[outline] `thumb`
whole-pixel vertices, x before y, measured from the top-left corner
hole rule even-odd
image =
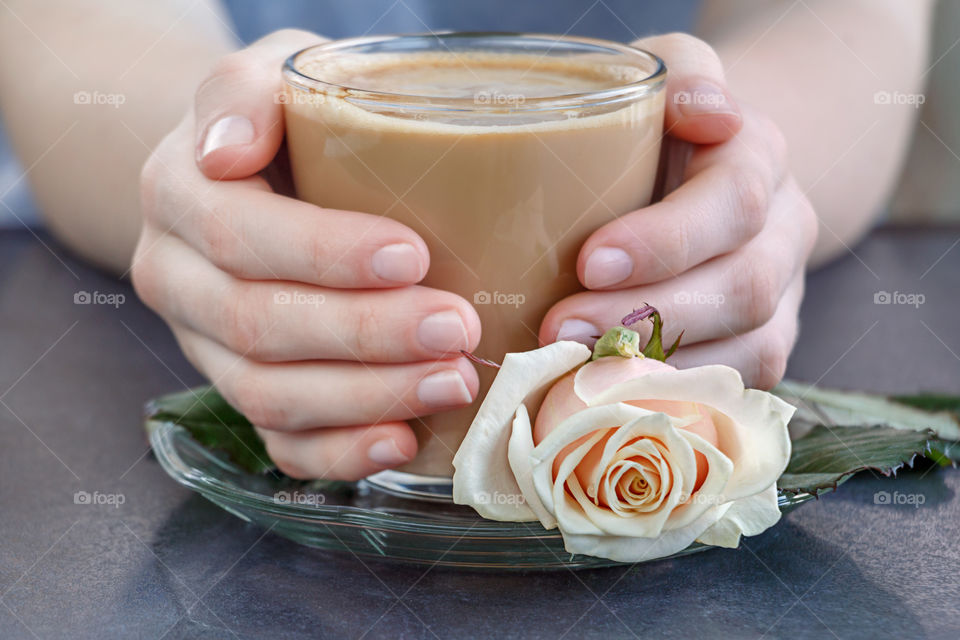
[[[667,67],[665,123],[666,131],[673,137],[697,144],[707,144],[725,142],[738,132],[742,124],[742,116],[739,108],[728,92],[722,65],[715,51],[704,41],[684,33],[674,33],[641,39],[634,42],[632,46],[651,51],[663,59]]]
[[[325,42],[324,38],[306,31],[289,29],[275,32],[245,48],[222,58],[198,89],[195,97],[196,145],[196,162],[204,175],[212,179],[236,179],[249,177],[264,169],[276,155],[284,135],[282,102],[277,97],[283,89],[281,67],[284,59],[300,49]]]

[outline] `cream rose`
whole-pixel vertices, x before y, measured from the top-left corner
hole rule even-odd
[[[563,341],[529,352],[508,354],[454,459],[454,501],[471,506],[483,517],[504,521],[540,521],[546,529],[559,528],[567,551],[631,563],[673,554],[696,542],[736,548],[742,535],[756,535],[779,521],[776,484],[791,455],[787,424],[795,408],[768,393],[744,388],[740,374],[730,367],[715,365],[679,370],[652,358],[609,356],[585,364],[592,352],[580,343]]]

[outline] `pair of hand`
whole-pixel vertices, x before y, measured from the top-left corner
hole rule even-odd
[[[479,390],[476,371],[458,351],[477,347],[482,329],[472,305],[452,293],[418,286],[431,260],[423,240],[398,222],[379,216],[320,208],[277,193],[260,173],[272,163],[284,138],[279,65],[292,52],[323,40],[303,31],[280,31],[222,59],[197,92],[194,107],[158,147],[144,167],[141,183],[144,226],[131,269],[139,296],[167,321],[188,359],[258,428],[272,459],[288,475],[353,480],[413,459],[418,445],[406,419],[470,404]],[[738,368],[749,385],[767,388],[779,381],[796,334],[804,266],[816,236],[816,215],[789,173],[783,136],[769,120],[735,104],[725,88],[722,66],[710,46],[688,35],[670,34],[634,43],[661,56],[668,66],[666,130],[671,137],[694,144],[679,187],[660,202],[625,215],[596,231],[583,246],[576,270],[586,290],[556,303],[539,329],[541,342],[601,332],[643,301],[657,306],[667,319],[668,340],[685,328],[684,346],[671,361],[680,367],[719,362]]]

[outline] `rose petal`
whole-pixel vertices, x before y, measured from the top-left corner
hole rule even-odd
[[[764,490],[780,476],[787,464],[790,454],[790,443],[786,426],[795,408],[769,393],[745,388],[739,373],[734,369],[721,365],[709,365],[683,370],[661,369],[616,385],[591,397],[588,404],[597,405],[646,399],[694,401],[713,411],[712,415],[718,434],[718,449],[733,461],[734,467],[724,495],[731,500],[747,497]]]
[[[587,502],[592,505],[583,492],[582,488],[573,470],[591,448],[604,437],[603,430],[598,430],[583,443],[567,455],[561,464],[557,478],[552,487],[552,503],[555,508],[555,515],[558,525],[562,521],[566,530],[584,534],[599,535],[605,533],[589,516],[582,507],[582,502],[585,498]]]
[[[781,516],[778,504],[776,484],[772,485],[756,495],[740,499],[733,503],[723,517],[698,537],[698,541],[707,544],[735,549],[738,545],[741,535],[748,536],[756,535],[777,523]]]
[[[721,452],[703,438],[692,432],[681,430],[680,434],[689,442],[692,448],[702,454],[707,460],[708,469],[703,483],[698,490],[691,495],[689,500],[675,509],[667,528],[681,527],[685,526],[696,519],[710,507],[729,502],[723,494],[725,488],[733,471],[733,463]]]
[[[521,491],[510,470],[508,458],[508,445],[514,417],[519,406],[533,399],[555,380],[589,358],[590,350],[579,342],[561,341],[533,351],[506,354],[503,364],[454,458],[453,494],[454,502],[471,506],[482,516],[489,519],[505,521],[527,521],[537,519],[534,511],[521,500],[498,499],[492,501],[491,496],[522,496]]]
[[[676,370],[670,365],[651,358],[639,358],[604,357],[586,364],[577,371],[574,380],[574,391],[581,400],[589,405],[597,403],[591,402],[593,398],[611,387],[626,381],[647,375],[654,372]]]
[[[668,452],[674,462],[675,482],[677,491],[688,495],[692,492],[696,476],[696,461],[693,450],[687,441],[681,437],[679,427],[686,424],[686,420],[678,420],[661,412],[653,414],[667,417],[666,422],[638,422],[628,427],[619,429],[607,442],[600,462],[605,469],[617,457],[627,455],[624,451],[629,441],[639,437],[655,438],[659,440],[658,449]],[[596,476],[591,478],[591,484],[599,483],[600,478]]]
[[[532,433],[532,428],[526,408],[522,403],[517,410],[508,446],[508,458],[509,464],[523,496],[525,504],[530,508],[546,529],[556,528],[556,520],[553,515],[543,504],[536,492],[533,482],[530,454],[534,447]]]
[[[534,465],[534,483],[544,503],[552,498],[554,513],[560,529],[578,534],[654,537],[659,534],[673,509],[692,488],[696,472],[693,450],[673,425],[670,417],[662,413],[654,413],[624,404],[589,408],[569,418],[536,447],[531,457]],[[659,510],[625,517],[615,513],[608,508],[595,505],[583,489],[574,470],[586,454],[605,434],[604,430],[614,426],[621,425],[607,441],[601,464],[603,469],[630,440],[642,437],[659,440],[658,450],[660,457],[667,458],[675,481]],[[584,431],[595,434],[563,459],[555,482],[550,467],[557,447],[582,436]],[[549,490],[550,498],[543,496]]]
[[[727,504],[713,507],[696,520],[685,527],[662,532],[660,536],[651,538],[616,536],[580,535],[566,532],[561,524],[560,528],[565,544],[565,549],[570,553],[606,558],[619,562],[635,563],[671,555],[687,548],[707,529],[719,520],[731,505]]]
[[[616,404],[585,409],[565,420],[534,448],[530,455],[530,462],[533,468],[533,481],[536,492],[546,510],[557,517],[557,506],[554,499],[554,484],[553,463],[558,454],[566,447],[580,438],[596,432],[604,435],[603,430],[619,426],[641,416],[652,415],[651,412],[624,404]],[[575,459],[572,453],[568,454],[560,464],[568,463],[571,469],[576,466],[590,448],[578,447],[582,450]],[[568,495],[566,499],[573,501]]]

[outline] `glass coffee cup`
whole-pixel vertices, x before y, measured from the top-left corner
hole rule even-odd
[[[482,337],[475,354],[498,363],[506,353],[537,348],[540,322],[548,309],[561,299],[582,289],[575,270],[579,249],[592,232],[622,214],[647,205],[653,195],[663,130],[665,66],[655,55],[614,42],[576,37],[523,34],[452,33],[366,37],[330,42],[295,53],[284,63],[286,136],[296,197],[322,207],[384,215],[398,220],[420,234],[430,250],[431,265],[422,285],[455,292],[473,304],[481,319]],[[496,371],[480,367],[481,394],[472,406],[409,421],[419,439],[419,454],[401,472],[449,479],[454,455]]]

